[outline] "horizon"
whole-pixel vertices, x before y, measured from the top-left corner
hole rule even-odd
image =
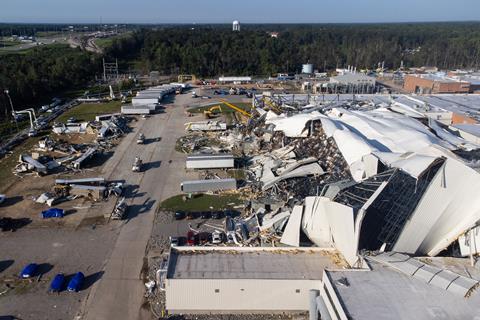
[[[0,21],[0,25],[68,25],[135,25],[158,26],[167,25],[190,26],[201,25],[199,26],[220,25],[224,26],[232,24],[233,20],[228,22],[165,22],[152,23],[131,22],[127,23],[123,22],[77,22],[43,22],[39,21],[25,22],[14,21],[10,22],[6,22]],[[441,20],[423,21],[419,20],[405,21],[382,21],[360,22],[353,21],[351,22],[244,22],[237,20],[243,25],[355,25],[384,24],[425,24],[448,23],[480,23],[480,19],[476,20]]]
[[[106,0],[101,2],[90,0],[70,3],[60,0],[45,0],[41,2],[34,0],[4,0],[0,14],[0,23],[31,23],[73,24],[222,24],[237,20],[245,24],[319,24],[342,23],[378,23],[457,22],[479,21],[480,2],[476,0],[460,0],[454,3],[448,0],[405,0],[398,2],[379,0],[325,0],[321,2],[314,0],[303,0],[279,4],[273,0],[245,0],[240,4],[235,4],[234,10],[231,3],[221,0],[205,0],[200,3],[190,0],[185,0],[180,4],[164,1],[152,2],[148,0],[139,0],[135,3],[125,0]]]

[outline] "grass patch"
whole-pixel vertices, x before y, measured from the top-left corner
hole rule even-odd
[[[12,41],[6,40],[4,41],[0,40],[0,47],[6,47],[13,46],[21,44],[21,42],[17,41]]]
[[[200,195],[195,195],[190,199],[184,200],[185,195],[178,195],[165,200],[160,204],[160,208],[167,211],[184,211],[188,212],[193,211],[203,211],[216,210],[233,209],[233,207],[243,204],[243,201],[238,194],[213,195],[205,194],[198,194]]]
[[[237,112],[235,110],[222,103],[212,103],[212,104],[201,106],[193,106],[187,110],[188,112],[193,113],[203,113],[204,111],[209,109],[214,106],[220,105],[223,113],[225,114]],[[251,104],[249,103],[235,103],[234,105],[245,111],[250,111],[251,109]]]
[[[95,39],[95,44],[99,47],[103,49],[108,47],[112,45],[115,40],[119,39],[128,38],[131,34],[129,33],[125,33],[127,34],[123,34],[112,37],[106,38],[101,38]]]
[[[19,130],[20,131],[28,127],[30,127],[30,121],[28,120],[23,120],[18,122],[18,130],[17,132],[17,128],[14,122],[9,120],[5,120],[7,121],[0,122],[0,136],[2,139],[6,139],[10,138],[16,134]]]
[[[64,32],[54,31],[39,31],[35,34],[37,38],[42,37],[53,37],[64,36],[64,37],[69,33]]]
[[[246,178],[246,174],[244,170],[242,169],[228,169],[227,172],[228,176],[237,180],[245,180]]]
[[[61,115],[55,120],[58,122],[66,122],[70,117],[74,117],[79,121],[91,121],[95,119],[95,116],[105,114],[120,112],[121,106],[121,101],[112,101],[105,103],[96,103],[86,104],[88,103],[81,104],[67,111]]]

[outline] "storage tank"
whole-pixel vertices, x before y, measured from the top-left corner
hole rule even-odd
[[[236,20],[234,21],[233,22],[233,31],[240,31],[240,22]]]
[[[312,74],[313,72],[313,64],[303,64],[302,67],[302,73],[305,74]]]

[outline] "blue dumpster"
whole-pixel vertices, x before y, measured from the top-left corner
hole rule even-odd
[[[31,263],[27,265],[26,265],[21,272],[20,275],[21,278],[29,278],[34,276],[37,270],[38,266],[36,263]]]
[[[49,218],[62,218],[64,215],[64,211],[65,210],[56,208],[52,208],[44,211],[42,211],[42,216],[44,219]]]
[[[80,289],[84,280],[84,276],[82,272],[77,272],[69,282],[67,288],[68,291],[74,292],[78,292]]]
[[[50,285],[50,292],[60,292],[62,289],[64,284],[65,278],[64,274],[60,273],[53,278],[53,279]]]

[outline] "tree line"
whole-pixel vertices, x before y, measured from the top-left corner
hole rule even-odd
[[[58,95],[67,90],[85,88],[86,85],[93,80],[95,75],[101,70],[101,58],[93,54],[85,52],[79,49],[72,49],[65,45],[56,45],[52,46],[44,46],[18,53],[4,54],[0,56],[0,108],[0,117],[5,117],[5,108],[10,109],[8,105],[8,100],[4,93],[4,89],[8,89],[11,97],[16,107],[21,109],[25,106],[48,101],[52,97]]]
[[[480,61],[480,23],[464,23],[369,24],[279,25],[242,25],[242,32],[231,32],[231,25],[170,26],[152,26],[138,30],[128,37],[115,40],[105,51],[104,56],[109,62],[118,57],[122,70],[133,69],[141,73],[157,70],[164,74],[194,74],[200,77],[214,77],[222,75],[268,75],[279,73],[300,71],[301,65],[310,61],[321,71],[352,65],[359,69],[364,68],[374,69],[379,62],[385,61],[385,67],[398,68],[402,60],[405,67],[429,65],[446,69],[461,68],[478,68]],[[0,59],[0,117],[4,117],[8,101],[3,93],[3,89],[8,89],[16,107],[33,106],[67,90],[86,88],[102,70],[101,62],[102,56],[71,48],[65,45],[41,46],[12,54],[2,53]],[[270,32],[279,32],[278,38],[271,37]]]
[[[231,32],[231,26],[185,26],[165,27],[158,30],[144,29],[136,32],[132,37],[115,41],[105,54],[112,58],[119,58],[125,63],[135,61],[135,66],[144,72],[156,70],[164,74],[189,73],[200,76],[237,75],[267,75],[278,73],[299,71],[301,64],[311,62],[320,70],[330,70],[348,65],[353,65],[362,68],[375,69],[379,63],[384,61],[386,67],[398,68],[403,60],[405,67],[428,65],[446,69],[457,68],[478,68],[480,56],[480,23],[422,23],[400,24],[367,24],[285,25],[250,25],[242,26],[242,32]],[[270,32],[279,32],[278,38],[271,37]]]

